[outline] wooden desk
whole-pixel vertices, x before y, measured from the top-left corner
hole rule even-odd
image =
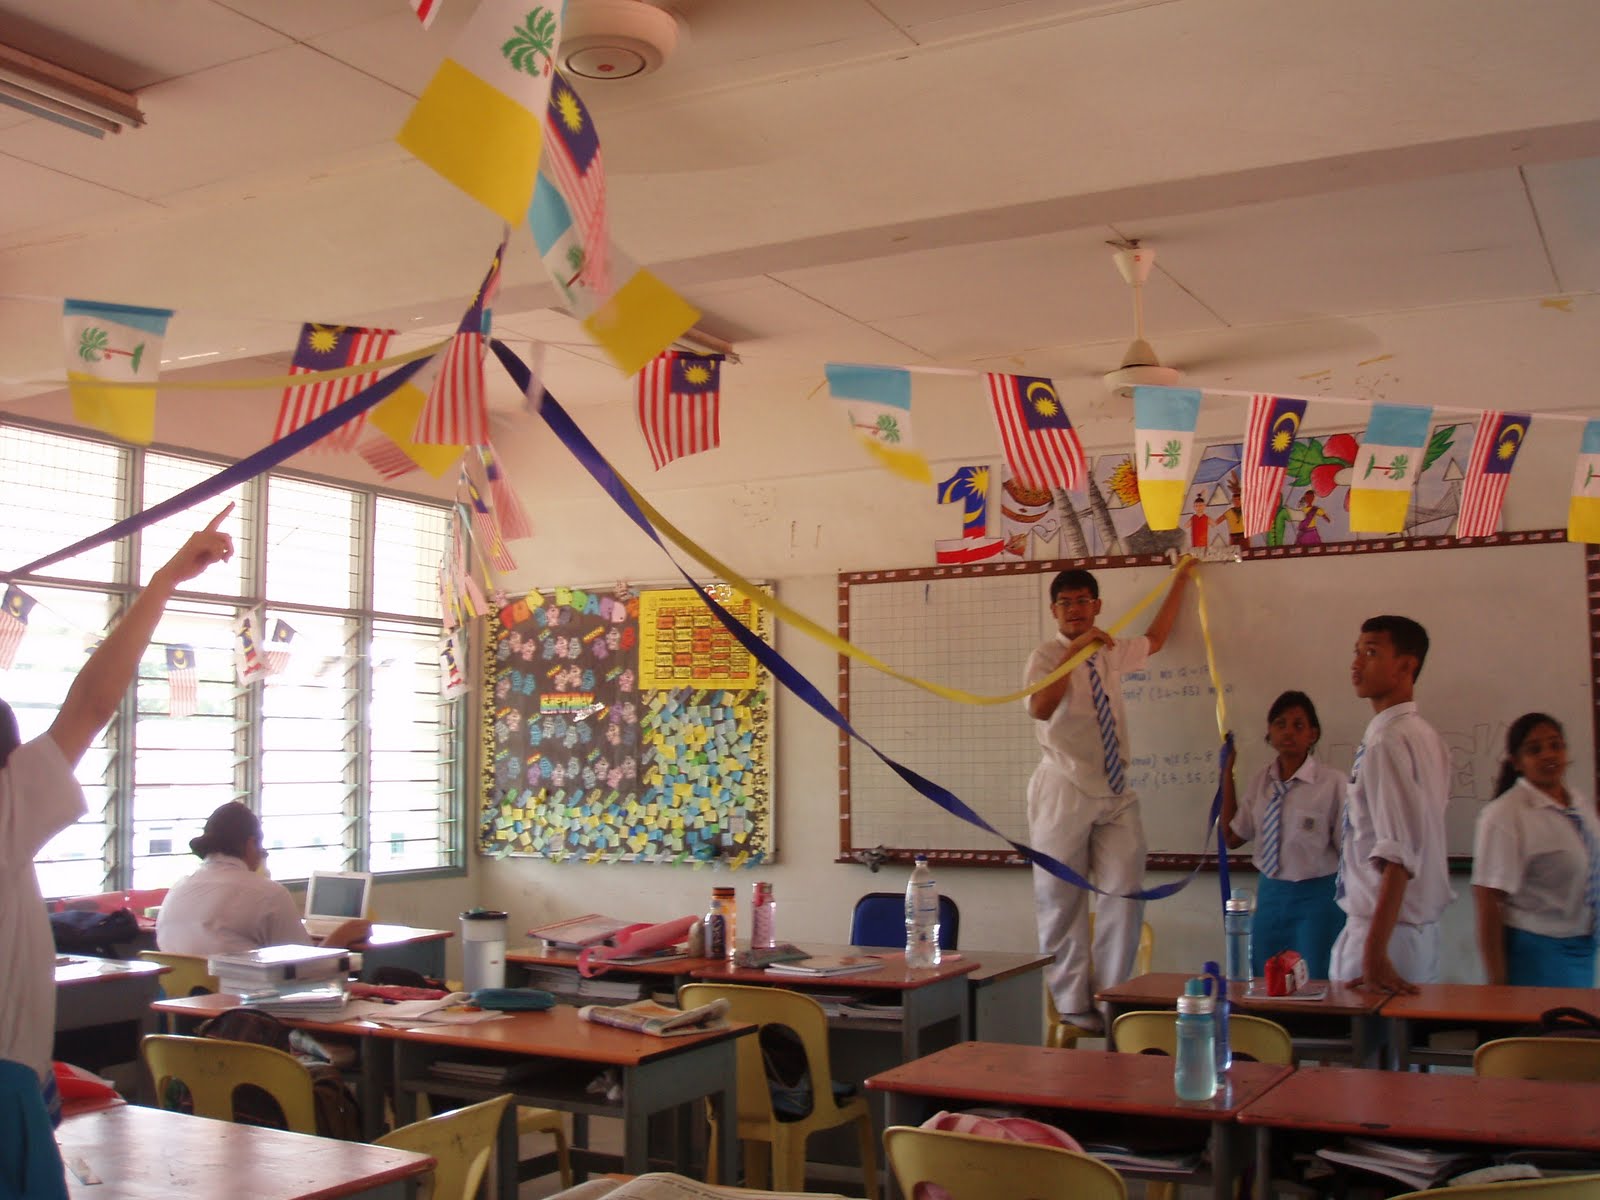
[[[362,1098],[365,1118],[381,1110],[382,1098],[389,1093],[401,1124],[416,1119],[416,1094],[425,1093],[475,1101],[510,1091],[520,1104],[560,1109],[573,1115],[575,1144],[586,1147],[589,1116],[617,1117],[623,1123],[625,1171],[636,1174],[650,1170],[647,1151],[648,1120],[653,1114],[703,1099],[709,1100],[723,1129],[736,1119],[736,1039],[755,1032],[754,1025],[735,1024],[699,1035],[660,1038],[582,1021],[573,1006],[559,1005],[544,1012],[523,1012],[479,1024],[390,1028],[365,1021],[323,1022],[288,1020],[290,1026],[362,1039]],[[529,1079],[503,1085],[475,1084],[433,1076],[427,1069],[432,1062],[448,1058],[516,1062],[539,1059],[548,1066]],[[237,996],[207,995],[159,1002],[155,1009],[194,1022],[238,1006]],[[515,1200],[518,1178],[514,1106],[508,1109],[499,1143],[501,1192],[505,1200]],[[620,1102],[585,1093],[585,1084],[606,1067],[617,1069],[622,1091]],[[735,1178],[739,1157],[738,1138],[722,1138],[719,1145],[723,1178]],[[389,1053],[376,1052],[381,1043]]]
[[[446,976],[446,940],[454,936],[451,931],[415,928],[401,925],[374,924],[366,942],[355,948],[363,957],[361,978],[370,981],[378,969],[384,966],[396,966],[411,969],[431,978],[443,980]]]
[[[1261,1129],[1256,1141],[1258,1184],[1268,1183],[1269,1130],[1495,1146],[1600,1151],[1600,1114],[1593,1084],[1488,1078],[1467,1075],[1387,1072],[1330,1067],[1301,1069],[1269,1091],[1245,1105],[1238,1121]]]
[[[103,1182],[87,1186],[68,1168],[68,1195],[83,1200],[169,1200],[176,1195],[248,1195],[254,1200],[331,1200],[348,1196],[390,1200],[415,1196],[420,1177],[433,1168],[434,1160],[422,1154],[207,1119],[140,1106],[122,1105],[64,1118],[57,1134],[64,1159],[81,1158]]]
[[[968,1042],[871,1077],[865,1083],[869,1089],[888,1093],[890,1124],[916,1125],[940,1108],[970,1104],[996,1104],[1147,1119],[1207,1123],[1211,1147],[1213,1188],[1218,1200],[1229,1200],[1233,1194],[1235,1159],[1231,1126],[1240,1110],[1292,1074],[1292,1068],[1255,1063],[1236,1063],[1229,1072],[1228,1086],[1207,1102],[1181,1101],[1175,1096],[1171,1058],[1081,1049],[1062,1049]],[[1063,1119],[1063,1128],[1075,1133],[1075,1122]]]
[[[1286,1026],[1295,1041],[1297,1056],[1347,1059],[1354,1065],[1376,1065],[1381,1039],[1379,1012],[1388,997],[1332,983],[1324,999],[1316,1001],[1264,998],[1241,998],[1230,988],[1230,1000],[1236,1011],[1265,1017]],[[1096,999],[1109,1006],[1111,1021],[1123,1012],[1152,1009],[1174,1010],[1190,974],[1173,972],[1146,974],[1097,992]]]
[[[105,959],[70,954],[70,962],[55,966],[56,1000],[54,1057],[97,1071],[116,1063],[137,1061],[139,1039],[157,1029],[150,1005],[160,996],[160,976],[171,969],[163,965],[139,960]]]
[[[1537,1024],[1542,1014],[1549,1009],[1568,1006],[1594,1012],[1597,992],[1593,989],[1538,987],[1455,983],[1421,984],[1417,995],[1385,997],[1381,1015],[1391,1022],[1396,1065],[1403,1070],[1414,1062],[1471,1066],[1472,1050],[1434,1050],[1412,1044],[1425,1039],[1429,1033],[1442,1028],[1471,1027],[1477,1032],[1475,1043],[1515,1034],[1521,1027]]]

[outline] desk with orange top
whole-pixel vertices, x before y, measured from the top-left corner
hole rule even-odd
[[[1429,1033],[1444,1029],[1465,1027],[1474,1030],[1474,1045],[1489,1039],[1516,1035],[1522,1028],[1537,1025],[1543,1013],[1551,1009],[1570,1007],[1593,1013],[1600,1010],[1600,992],[1590,989],[1454,983],[1420,984],[1418,994],[1386,996],[1380,1012],[1391,1024],[1396,1065],[1401,1071],[1414,1063],[1472,1066],[1472,1050],[1433,1050],[1425,1045]]]

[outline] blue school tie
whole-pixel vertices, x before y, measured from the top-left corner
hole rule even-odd
[[[1336,900],[1345,898],[1345,865],[1350,843],[1352,831],[1349,797],[1346,796],[1343,812],[1340,855],[1336,878]],[[1356,781],[1365,753],[1365,742],[1358,745],[1352,765],[1349,782],[1353,785]]]
[[[1102,743],[1105,774],[1112,793],[1116,795],[1122,794],[1125,788],[1124,766],[1120,752],[1114,718],[1110,702],[1095,664],[1095,658],[1091,657],[1085,664]]]
[[[1591,933],[1600,929],[1600,843],[1582,818],[1574,805],[1570,804],[1561,811],[1574,825],[1585,848],[1588,860],[1588,869],[1585,896],[1591,915]]]
[[[1271,792],[1264,812],[1260,837],[1261,870],[1264,875],[1271,878],[1278,878],[1280,867],[1282,807],[1289,788],[1289,782],[1274,779],[1271,783]]]

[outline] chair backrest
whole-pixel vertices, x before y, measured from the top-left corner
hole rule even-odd
[[[1600,1200],[1600,1173],[1538,1179],[1467,1185],[1406,1193],[1390,1200],[1432,1200],[1447,1196],[1451,1200],[1462,1198],[1469,1200]]]
[[[1088,1155],[1046,1145],[900,1126],[885,1130],[885,1144],[891,1168],[904,1196],[915,1200],[917,1184],[934,1184],[948,1193],[950,1200],[987,1200],[999,1194],[1020,1200],[1126,1200],[1125,1182],[1115,1170]]]
[[[1600,1081],[1600,1039],[1549,1037],[1511,1037],[1487,1042],[1478,1047],[1474,1055],[1475,1074],[1511,1078],[1590,1082]]]
[[[199,994],[219,992],[220,986],[217,977],[207,972],[207,957],[158,951],[145,950],[140,952],[141,959],[166,966],[170,969],[160,977],[161,986],[169,997],[178,998]]]
[[[158,1102],[165,1105],[171,1081],[177,1080],[190,1092],[195,1115],[232,1122],[236,1111],[235,1090],[248,1084],[268,1093],[282,1112],[289,1131],[316,1135],[318,1131],[311,1073],[292,1055],[268,1046],[210,1038],[150,1034],[141,1042],[141,1054],[152,1077]]]
[[[1229,1043],[1235,1057],[1276,1065],[1293,1065],[1292,1040],[1287,1030],[1276,1022],[1246,1014],[1231,1012],[1229,1016]],[[1112,1038],[1119,1051],[1135,1053],[1157,1052],[1171,1055],[1176,1052],[1176,1013],[1169,1010],[1127,1012],[1118,1017],[1112,1027]]]
[[[377,1139],[375,1144],[433,1156],[436,1163],[429,1184],[424,1185],[418,1200],[475,1200],[492,1154],[503,1115],[513,1096],[503,1095],[407,1125]]]
[[[763,1026],[771,1024],[786,1026],[799,1038],[805,1054],[807,1074],[811,1083],[813,1114],[832,1119],[839,1109],[833,1097],[826,1013],[810,996],[781,988],[712,983],[689,983],[679,989],[679,1004],[686,1010],[721,998],[729,1001],[728,1019]],[[739,1116],[743,1122],[765,1123],[775,1121],[760,1036],[737,1039],[737,1089]]]
[[[854,946],[893,947],[903,946],[906,940],[904,906],[904,893],[870,892],[859,898],[853,910],[849,940]],[[940,928],[939,943],[942,950],[958,950],[960,918],[958,904],[949,896],[941,893],[939,897]]]

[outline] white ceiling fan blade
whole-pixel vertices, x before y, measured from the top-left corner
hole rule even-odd
[[[1172,364],[1187,372],[1221,372],[1277,362],[1287,362],[1318,355],[1339,355],[1375,349],[1379,344],[1378,338],[1363,326],[1351,321],[1332,319],[1310,321],[1203,335],[1199,340],[1201,348],[1195,352],[1173,353]]]

